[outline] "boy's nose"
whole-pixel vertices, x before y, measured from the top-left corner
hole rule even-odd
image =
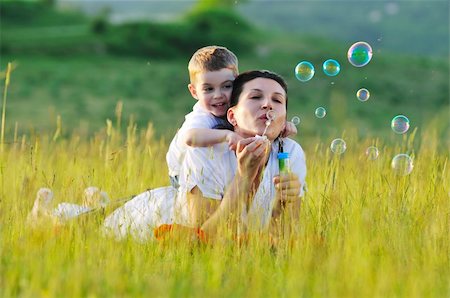
[[[221,90],[219,89],[214,92],[214,97],[217,98],[222,97],[223,94]]]

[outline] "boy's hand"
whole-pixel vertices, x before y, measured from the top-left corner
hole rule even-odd
[[[230,150],[236,151],[237,145],[239,141],[243,139],[243,137],[242,137],[233,131],[231,131],[227,134],[226,138],[226,142],[228,143]]]
[[[282,132],[281,137],[285,137],[292,136],[297,134],[297,129],[295,125],[291,122],[290,121],[286,121],[285,129]]]

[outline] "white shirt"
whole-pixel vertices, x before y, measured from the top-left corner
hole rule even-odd
[[[177,200],[178,209],[180,208],[186,210],[187,203],[186,194],[196,186],[200,189],[204,197],[218,200],[222,199],[237,170],[237,159],[234,151],[229,150],[228,144],[224,143],[207,148],[189,148],[186,153],[185,158],[180,174],[180,189]],[[261,182],[250,207],[248,214],[242,214],[243,219],[248,223],[252,220],[252,225],[261,228],[265,228],[269,225],[275,201],[275,189],[273,181],[273,177],[279,174],[279,169],[277,155],[279,142],[275,141],[272,145],[272,149]],[[289,153],[291,171],[297,175],[301,184],[301,189],[300,196],[304,195],[306,172],[306,164],[304,152],[299,144],[290,139],[284,139],[284,151]]]
[[[174,176],[179,176],[180,172],[181,165],[183,161],[186,151],[188,147],[184,141],[184,135],[188,129],[201,128],[211,129],[220,124],[224,124],[225,120],[216,117],[209,112],[202,108],[198,101],[193,107],[193,111],[185,116],[185,120],[181,127],[178,131],[173,139],[170,144],[168,151],[166,155],[166,159],[169,171],[169,176],[176,177]]]

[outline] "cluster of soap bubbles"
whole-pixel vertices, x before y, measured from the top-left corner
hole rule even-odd
[[[409,155],[401,153],[403,154],[398,154],[393,158],[391,162],[391,166],[394,171],[397,175],[403,176],[407,175],[411,173],[413,169],[413,161],[412,159]],[[372,161],[376,160],[379,156],[379,151],[377,147],[375,146],[369,146],[366,150],[366,156],[368,160],[372,160]]]
[[[368,64],[371,60],[373,55],[371,46],[365,42],[357,42],[350,47],[347,53],[348,60],[353,66],[358,67],[362,67]],[[302,82],[306,82],[312,79],[315,73],[315,69],[312,63],[308,61],[300,61],[296,66],[294,72],[297,79]],[[323,62],[322,68],[324,73],[328,76],[335,76],[339,74],[341,67],[338,61],[333,59],[328,59]]]
[[[371,60],[373,55],[371,46],[365,42],[356,42],[348,49],[347,56],[348,60],[353,66],[358,67],[362,67],[368,64]],[[359,101],[364,102],[368,100],[370,96],[370,92],[365,88],[360,88],[357,92],[356,96]]]
[[[393,158],[391,162],[391,166],[397,175],[404,176],[408,175],[412,172],[413,168],[413,162],[410,156],[406,154],[402,153],[403,154],[398,154]],[[402,115],[396,115],[391,121],[391,127],[393,131],[397,134],[403,134],[407,132],[410,128],[410,124],[409,120],[406,116]]]
[[[404,176],[408,175],[412,172],[413,168],[413,162],[410,156],[406,154],[402,153],[403,154],[398,154],[393,158],[391,162],[391,166],[397,175]],[[391,127],[393,131],[397,134],[403,134],[407,132],[410,128],[410,124],[409,120],[406,116],[402,115],[396,115],[391,121]]]
[[[302,82],[306,82],[312,79],[315,73],[315,69],[312,63],[308,61],[300,61],[296,66],[294,70],[295,77]],[[341,68],[339,62],[333,59],[328,59],[323,63],[322,68],[324,73],[328,76],[335,76],[339,74]]]
[[[364,67],[371,61],[373,54],[372,47],[366,42],[360,41],[355,43],[348,49],[347,56],[349,63],[355,67]],[[400,175],[406,175],[410,174],[413,168],[412,158],[405,154],[398,154],[393,159],[391,165],[395,172]],[[296,65],[294,73],[296,78],[302,82],[308,82],[314,77],[315,73],[314,65],[308,61],[301,61]],[[403,115],[396,115],[391,122],[391,129],[397,134],[404,134],[409,130],[410,124],[409,119]],[[325,75],[330,77],[337,76],[340,72],[341,66],[337,60],[331,59],[326,59],[322,65],[322,69]],[[344,153],[347,147],[345,141],[340,138],[336,138],[331,143],[330,148],[332,152],[339,155]],[[380,154],[377,146],[369,146],[365,153],[368,160],[377,160]],[[367,102],[371,95],[368,89],[364,88],[360,88],[356,93],[356,98],[361,102]],[[324,118],[328,111],[323,107],[317,107],[315,111],[315,116],[320,119]],[[290,121],[296,125],[300,125],[300,118],[296,116]]]

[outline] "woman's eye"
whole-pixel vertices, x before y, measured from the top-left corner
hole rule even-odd
[[[231,89],[232,87],[232,85],[226,85],[222,88],[227,89]]]
[[[278,103],[283,103],[284,102],[282,98],[278,97],[274,97],[273,100],[274,101]]]

